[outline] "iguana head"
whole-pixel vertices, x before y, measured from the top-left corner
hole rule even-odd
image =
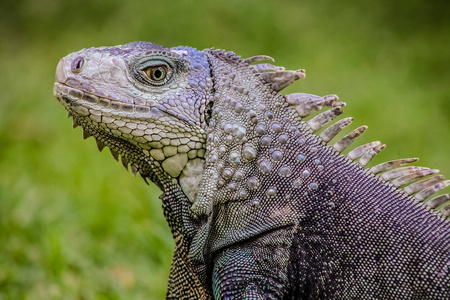
[[[125,167],[131,166],[133,173],[140,172],[142,176],[155,182],[161,187],[170,182],[174,183],[181,178],[194,178],[191,173],[183,177],[183,172],[195,172],[202,167],[205,150],[206,132],[207,106],[213,88],[208,61],[203,53],[192,48],[182,47],[169,49],[155,44],[143,42],[136,42],[121,46],[84,49],[62,58],[57,67],[54,94],[73,118],[74,127],[83,126],[84,137],[94,136],[101,151],[107,145],[116,159],[120,156]],[[185,193],[189,194],[191,182],[182,181],[187,187]]]

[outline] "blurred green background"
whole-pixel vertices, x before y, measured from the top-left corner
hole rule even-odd
[[[347,103],[345,116],[355,116],[354,127],[365,124],[371,128],[357,143],[380,139],[389,147],[375,159],[375,164],[389,159],[420,156],[422,165],[441,169],[443,174],[450,178],[450,7],[448,1],[389,0],[249,1],[105,1],[7,0],[0,3],[0,299],[160,299],[164,298],[173,245],[171,235],[163,217],[157,188],[146,186],[141,179],[135,178],[112,159],[108,151],[98,153],[93,138],[83,142],[81,128],[73,130],[63,108],[52,96],[54,70],[60,57],[86,47],[122,44],[138,40],[150,41],[167,46],[188,45],[200,49],[212,47],[231,50],[245,57],[264,53],[275,58],[278,64],[290,69],[303,68],[307,70],[307,78],[289,88],[289,92],[307,92],[321,95],[336,93]]]

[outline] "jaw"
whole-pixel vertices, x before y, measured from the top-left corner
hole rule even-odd
[[[79,126],[83,128],[83,138],[94,137],[99,151],[102,151],[105,147],[109,148],[112,155],[117,161],[121,161],[126,170],[130,167],[133,174],[140,173],[142,178],[148,183],[147,178],[154,182],[162,191],[165,180],[161,180],[163,174],[155,165],[153,158],[149,155],[149,151],[141,148],[136,144],[111,134],[111,129],[94,121],[103,118],[91,113],[87,107],[80,104],[80,100],[89,101],[96,98],[96,103],[108,103],[107,99],[101,98],[57,82],[54,85],[54,95],[65,108],[68,112],[68,116],[73,118],[73,129]]]
[[[193,149],[189,151],[183,150],[183,153],[178,153],[169,157],[165,157],[169,152],[168,148],[174,149],[174,145],[165,147],[159,142],[146,140],[139,136],[132,140],[121,138],[124,134],[131,138],[129,127],[124,127],[121,119],[115,119],[111,116],[102,115],[98,109],[93,109],[93,105],[106,108],[111,107],[113,101],[86,92],[61,83],[57,82],[54,85],[54,95],[68,112],[68,116],[73,118],[73,128],[80,126],[83,130],[83,138],[94,137],[100,152],[107,146],[110,150],[112,155],[117,161],[121,161],[126,170],[130,167],[133,174],[139,173],[148,185],[147,179],[153,182],[164,192],[168,186],[179,185],[189,200],[194,203],[198,191],[204,168],[204,149],[200,146],[201,140],[197,138],[195,143],[189,143]],[[123,125],[120,129],[116,123]],[[115,120],[106,124],[105,121]]]

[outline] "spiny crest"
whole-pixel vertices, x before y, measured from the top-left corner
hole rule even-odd
[[[368,172],[391,184],[411,196],[413,201],[424,202],[427,209],[435,209],[440,208],[440,215],[444,217],[450,217],[450,194],[440,195],[426,202],[434,193],[450,185],[450,180],[444,181],[444,176],[436,174],[440,171],[423,167],[402,167],[418,160],[417,158],[408,158],[389,161],[367,169]],[[331,123],[335,118],[343,113],[343,108],[347,103],[341,102],[336,95],[319,96],[302,93],[284,94],[285,102],[294,107],[301,118],[306,118],[325,107],[331,108],[305,121],[313,133],[323,129],[318,135],[325,144],[329,144],[344,128],[352,123],[353,118],[349,117]],[[243,59],[231,52],[221,52],[221,57],[226,57],[229,62],[249,65],[258,76],[275,92],[279,92],[297,80],[305,77],[305,71],[301,69],[296,71],[291,71],[264,61],[275,61],[271,57],[263,55],[255,56]],[[348,160],[354,161],[365,169],[369,163],[386,145],[378,141],[374,141],[357,147],[347,153]],[[369,128],[365,125],[357,128],[330,145],[335,151],[341,153],[345,150],[362,134]]]
[[[390,183],[404,192],[412,196],[413,200],[419,202],[425,202],[425,207],[429,209],[435,209],[440,208],[440,215],[443,217],[450,217],[450,194],[444,194],[427,201],[433,194],[450,185],[450,180],[444,180],[444,175],[437,175],[438,170],[414,166],[402,167],[419,160],[416,158],[408,158],[406,159],[400,159],[383,163],[368,169],[369,172],[378,176],[385,181]],[[338,133],[352,122],[353,118],[344,118],[330,125],[330,122],[343,112],[344,102],[338,102],[338,97],[334,95],[330,95],[322,97],[301,93],[285,95],[286,103],[293,105],[298,113],[302,118],[307,117],[326,106],[332,108],[317,115],[305,122],[314,133],[328,124],[328,126],[319,134],[319,138],[327,145]],[[378,141],[374,141],[357,147],[349,152],[346,156],[352,161],[356,161],[362,167],[366,167],[373,157],[387,146]],[[334,143],[331,147],[336,151],[341,153],[355,141],[360,135],[366,131],[367,126],[360,126]]]
[[[287,70],[283,67],[276,66],[269,63],[260,63],[252,66],[260,75],[263,80],[271,86],[272,90],[278,92],[290,85],[297,80],[305,78],[305,69],[300,69],[295,71]],[[260,55],[258,56],[251,57],[243,60],[244,63],[250,64],[256,62],[271,60],[273,63],[274,59],[268,56]]]
[[[435,175],[440,171],[423,167],[401,167],[407,164],[417,161],[417,158],[391,160],[368,169],[369,172],[378,176],[385,181],[390,183],[406,193],[412,196],[415,201],[424,202],[427,208],[434,209],[441,207],[440,214],[444,217],[450,217],[450,194],[445,194],[426,201],[431,196],[436,192],[450,185],[450,180],[444,181],[444,175]],[[331,121],[343,113],[344,102],[338,102],[339,98],[335,95],[328,95],[323,97],[302,93],[293,93],[284,96],[286,102],[294,107],[300,117],[304,118],[325,107],[332,107],[306,121],[313,133],[328,125],[318,136],[326,145],[348,125],[352,123],[353,118],[344,118],[330,125]],[[252,66],[273,89],[278,92],[291,84],[296,80],[304,77],[304,70],[292,71],[287,71],[282,67],[276,66],[269,63],[260,63]],[[366,167],[373,157],[387,146],[378,141],[374,141],[357,147],[349,152],[346,156],[352,161],[356,161],[361,166]],[[368,127],[360,126],[333,144],[332,148],[340,154],[351,145]],[[244,60],[247,64],[269,60],[274,61],[270,56],[254,56]]]

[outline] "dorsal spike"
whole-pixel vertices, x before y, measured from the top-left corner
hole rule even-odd
[[[258,64],[254,65],[254,68],[259,72],[274,71],[276,72],[285,71],[285,69],[284,67],[276,66],[272,64],[268,63],[260,63],[262,64]]]
[[[445,176],[441,175],[437,175],[427,179],[419,181],[410,185],[405,187],[404,189],[409,195],[413,194],[438,183],[443,181]],[[438,170],[430,170],[433,171],[438,172]]]
[[[364,125],[363,125],[354,130],[333,145],[333,147],[337,152],[341,152],[345,150],[354,140],[367,130],[368,126]]]
[[[291,94],[288,94],[284,96],[288,104],[295,105],[296,110],[300,116],[300,117],[304,117],[308,116],[312,113],[321,109],[325,106],[331,107],[334,106],[345,106],[345,103],[341,102],[336,102],[340,99],[335,95],[329,95],[321,97],[316,95],[309,94],[303,93],[295,93]]]
[[[381,174],[381,178],[386,181],[390,181],[393,179],[414,174],[421,171],[426,170],[430,170],[429,168],[423,167],[411,166],[407,166],[409,167],[402,167],[393,169]]]
[[[429,187],[424,189],[419,192],[414,196],[416,200],[421,201],[423,201],[436,192],[450,185],[450,180],[445,180],[447,181],[440,182],[433,185]]]
[[[365,167],[372,159],[375,156],[382,150],[386,148],[386,144],[382,144],[382,145],[375,146],[375,147],[367,152],[362,156],[358,162],[362,167]]]
[[[294,71],[288,70],[289,71],[271,72],[261,73],[261,76],[263,80],[270,84],[273,90],[277,92],[282,90],[293,83],[296,80],[305,78],[305,70],[301,69],[299,70]]]
[[[314,132],[318,130],[324,126],[326,124],[332,121],[334,118],[343,113],[343,109],[342,106],[340,106],[328,110],[319,114],[307,122],[307,124],[312,130]]]
[[[427,176],[435,174],[439,172],[439,170],[433,169],[430,169],[426,170],[421,170],[414,172],[416,173],[410,174],[396,179],[391,183],[398,187],[408,184],[409,184],[418,179]],[[442,176],[443,179],[443,175],[438,175]]]
[[[347,126],[352,123],[353,119],[352,117],[348,117],[338,121],[334,124],[327,128],[321,133],[320,132],[319,136],[323,141],[327,143],[333,139],[340,131]]]
[[[381,145],[381,142],[379,141],[375,141],[359,146],[348,153],[347,156],[348,157],[352,160],[354,160],[364,155],[364,154],[372,149],[377,146]]]
[[[245,58],[247,59],[243,59],[243,61],[249,64],[256,62],[263,61],[269,61],[273,62],[275,61],[272,57],[265,55],[256,55],[256,56]]]
[[[448,194],[444,194],[436,197],[426,202],[426,205],[432,209],[434,209],[444,204],[445,203],[450,201],[450,193]]]
[[[374,174],[378,174],[395,168],[401,167],[401,166],[415,162],[419,160],[418,158],[406,158],[404,159],[399,159],[386,162],[380,164],[375,166],[370,169],[370,172]]]
[[[448,205],[442,208],[441,209],[440,211],[443,217],[446,218],[450,217],[450,205]]]

